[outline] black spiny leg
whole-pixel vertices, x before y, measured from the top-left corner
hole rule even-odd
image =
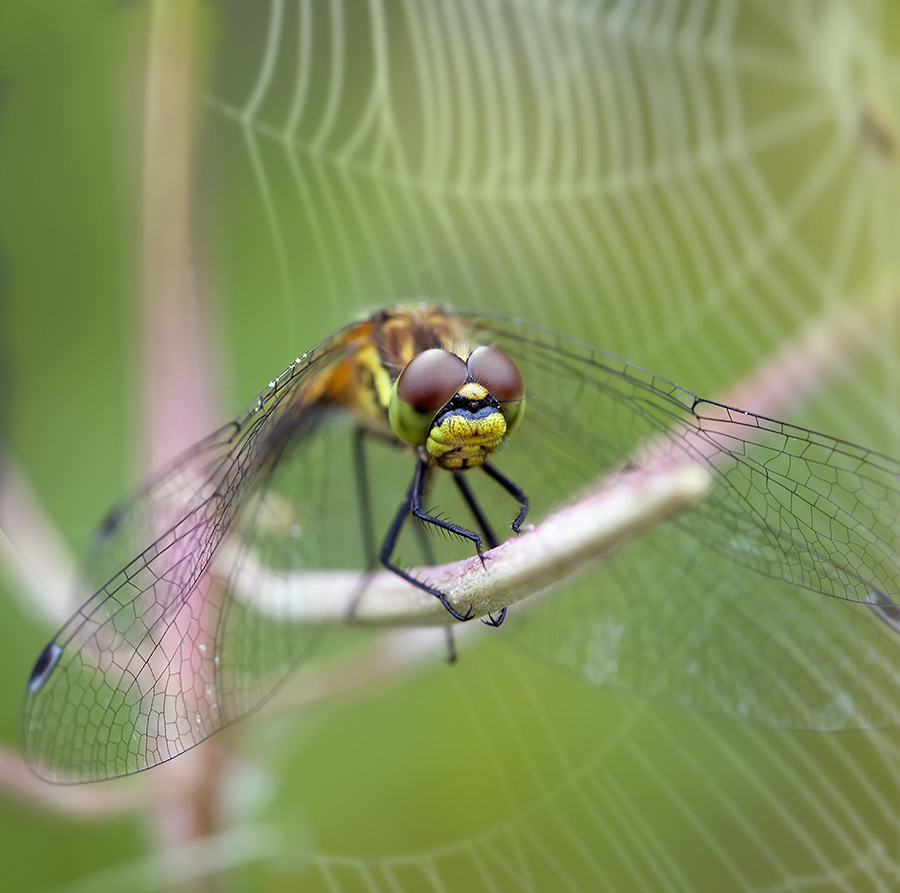
[[[364,428],[358,427],[354,432],[352,448],[353,465],[357,496],[360,533],[363,541],[365,568],[367,573],[371,573],[376,568],[376,550],[374,534],[371,496],[366,451],[366,444],[369,434]],[[359,601],[363,596],[367,587],[367,580],[365,578],[350,597],[347,618],[348,622],[353,622]]]
[[[430,515],[422,509],[422,498],[426,476],[429,469],[426,461],[419,457],[412,481],[387,533],[380,555],[381,562],[385,567],[413,585],[435,596],[452,616],[461,621],[467,620],[471,613],[471,606],[465,615],[459,614],[449,603],[444,593],[417,579],[391,561],[396,544],[403,525],[411,513],[421,520],[473,541],[479,554],[482,553],[481,540],[478,534]]]
[[[425,481],[430,468],[426,460],[419,458],[410,493],[411,497],[411,504],[410,511],[415,517],[424,522],[432,524],[458,536],[472,541],[476,548],[479,558],[483,556],[482,540],[479,534],[468,529],[432,515],[425,511],[422,506]]]
[[[480,558],[484,562],[481,536],[475,532],[430,514],[423,509],[422,502],[425,484],[430,468],[426,459],[418,458],[412,481],[387,533],[380,555],[381,562],[388,569],[415,586],[435,596],[454,618],[463,621],[469,618],[472,608],[463,616],[450,605],[444,593],[415,578],[391,561],[403,525],[410,514],[422,521],[434,525],[473,542]],[[462,472],[455,472],[454,480],[490,548],[497,548],[498,541]],[[518,533],[527,513],[529,505],[528,498],[520,488],[492,466],[484,462],[482,467],[487,474],[496,481],[519,502],[520,509],[511,529]],[[506,615],[505,607],[496,620],[491,614],[489,621],[482,621],[494,626],[500,626]]]
[[[529,506],[529,501],[527,495],[513,482],[491,465],[485,462],[481,467],[488,475],[496,481],[520,503],[520,509],[518,515],[511,525],[514,532],[519,533],[521,525],[527,514]]]
[[[454,472],[454,479],[459,490],[483,534],[491,550],[498,546],[498,542],[470,487],[463,471]],[[488,620],[481,619],[484,624],[496,627],[501,625],[506,615],[507,610],[505,606],[496,620],[491,613]],[[481,562],[484,563],[484,557]]]
[[[486,518],[473,494],[465,477],[466,471],[458,471],[454,473],[454,480],[484,537],[491,549],[498,547],[498,542]]]
[[[360,427],[355,430],[353,444],[353,455],[354,471],[356,480],[360,523],[365,555],[366,567],[367,572],[374,570],[376,562],[376,551],[373,524],[373,519],[365,447],[366,430]]]
[[[415,530],[424,559],[426,565],[434,565],[436,561],[432,540],[428,535],[423,525],[416,525]],[[442,627],[445,634],[445,639],[447,650],[447,663],[455,663],[457,659],[457,655],[454,638],[453,629],[449,624]]]

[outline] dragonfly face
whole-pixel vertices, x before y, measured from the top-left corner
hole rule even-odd
[[[389,419],[394,433],[408,444],[425,447],[428,455],[434,463],[445,469],[463,469],[480,465],[496,450],[521,419],[524,408],[524,386],[521,375],[512,360],[496,348],[481,345],[464,358],[449,350],[431,349],[420,353],[409,362],[395,381],[389,400]]]
[[[869,728],[900,724],[900,699],[896,698],[896,601],[900,588],[900,463],[840,440],[709,401],[596,348],[519,322],[424,306],[386,309],[331,336],[292,364],[237,419],[196,446],[115,510],[103,528],[92,594],[45,647],[31,674],[25,705],[25,753],[38,774],[60,782],[93,780],[136,772],[170,759],[258,707],[305,657],[318,632],[294,619],[293,603],[305,590],[277,590],[263,610],[239,594],[275,577],[339,569],[371,570],[377,559],[403,579],[438,598],[460,620],[426,572],[462,539],[468,553],[497,545],[528,516],[535,524],[606,479],[676,463],[700,464],[715,480],[707,499],[515,617],[503,638],[514,638],[596,683],[608,683],[717,713],[775,726],[810,729]],[[414,576],[396,554],[409,548],[424,572]],[[440,490],[441,517],[428,507],[429,484]],[[453,537],[415,537],[423,528],[450,532]],[[412,531],[404,525],[411,516],[425,523]]]

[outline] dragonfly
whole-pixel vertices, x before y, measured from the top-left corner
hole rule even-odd
[[[312,652],[322,630],[297,616],[296,604],[313,595],[319,569],[353,568],[360,592],[378,565],[441,607],[448,624],[473,620],[473,612],[456,608],[427,570],[457,554],[476,555],[485,574],[497,549],[603,482],[681,464],[702,467],[712,482],[704,498],[527,606],[516,606],[500,634],[592,681],[768,727],[824,730],[885,728],[898,724],[900,551],[897,546],[900,462],[852,443],[700,397],[668,380],[587,344],[517,320],[423,305],[384,309],[331,335],[292,363],[234,421],[207,437],[111,511],[99,530],[97,553],[82,585],[93,593],[44,647],[29,677],[24,708],[24,753],[34,772],[60,783],[95,781],[138,772],[170,760],[259,707]],[[250,593],[298,571],[310,573],[260,607]],[[496,627],[505,620],[506,607],[481,619]],[[350,623],[359,592],[346,592]]]

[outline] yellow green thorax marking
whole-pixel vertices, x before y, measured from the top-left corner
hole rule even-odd
[[[382,414],[388,410],[393,381],[388,371],[382,362],[375,344],[370,344],[361,350],[358,356],[359,363],[371,374],[375,400],[372,409],[376,405]]]

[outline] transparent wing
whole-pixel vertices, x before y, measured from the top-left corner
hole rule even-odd
[[[518,363],[527,385],[527,415],[494,464],[529,493],[532,523],[623,467],[653,470],[671,461],[702,463],[716,478],[711,495],[687,514],[662,526],[528,610],[516,609],[498,635],[513,638],[590,680],[769,725],[813,729],[869,728],[897,725],[897,543],[898,463],[842,441],[713,403],[586,345],[520,323],[473,317],[480,340],[500,346]],[[292,620],[296,585],[247,603],[231,593],[268,591],[280,571],[368,567],[412,474],[409,454],[370,437],[366,457],[368,500],[357,491],[354,419],[297,396],[345,353],[341,332],[293,365],[237,420],[207,440],[110,516],[102,532],[99,574],[118,569],[49,643],[33,672],[25,707],[25,750],[37,772],[56,781],[82,781],[136,772],[177,755],[257,706],[314,645],[317,633]],[[471,554],[468,544],[434,535],[434,526],[407,525],[395,558],[411,566]],[[427,510],[460,523],[472,524],[449,475],[435,472]],[[484,476],[474,472],[478,501],[499,535],[518,508]]]
[[[900,640],[898,636],[900,463],[831,437],[702,399],[635,366],[580,343],[518,323],[483,318],[478,321],[486,339],[507,351],[519,365],[528,388],[526,416],[494,463],[526,489],[532,501],[532,521],[602,477],[627,467],[652,471],[672,462],[700,462],[715,478],[710,496],[684,515],[661,526],[534,608],[510,612],[509,635],[590,681],[634,690],[697,708],[772,726],[822,730],[894,726],[900,722]]]
[[[308,641],[281,633],[270,636],[270,621],[229,610],[227,587],[210,571],[212,560],[229,530],[259,527],[257,539],[278,528],[266,506],[266,495],[276,492],[281,459],[290,454],[289,467],[304,462],[304,445],[322,420],[323,409],[307,406],[300,397],[305,384],[344,355],[340,333],[297,361],[234,421],[196,446],[156,479],[108,515],[98,536],[98,556],[87,582],[100,586],[45,647],[30,678],[24,711],[25,754],[38,774],[58,782],[95,780],[140,771],[180,754],[259,703],[299,659]],[[308,504],[315,474],[308,469],[289,494],[301,506]],[[244,560],[246,549],[226,555],[226,570]],[[291,537],[280,532],[270,538],[287,545]],[[314,566],[319,560],[307,549],[303,556]]]

